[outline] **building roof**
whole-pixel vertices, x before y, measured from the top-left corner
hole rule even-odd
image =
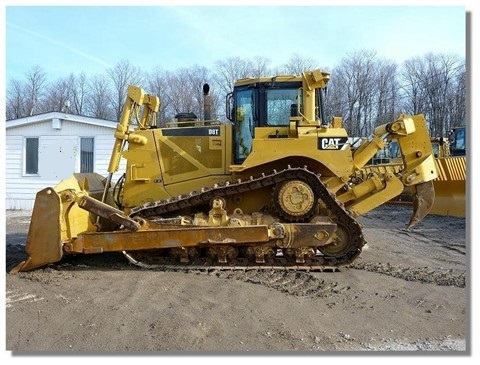
[[[26,125],[50,121],[54,119],[58,119],[64,121],[68,121],[76,123],[80,123],[90,125],[105,127],[115,129],[117,125],[116,122],[84,116],[72,114],[61,112],[48,112],[50,113],[45,113],[17,119],[7,120],[6,123],[6,129],[18,127]]]

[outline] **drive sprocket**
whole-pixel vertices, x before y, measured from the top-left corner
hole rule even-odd
[[[312,218],[316,211],[318,199],[317,195],[311,186],[309,186],[307,182],[296,179],[294,180],[289,180],[277,185],[274,190],[273,196],[275,208],[280,217],[289,222],[308,222],[309,219]]]

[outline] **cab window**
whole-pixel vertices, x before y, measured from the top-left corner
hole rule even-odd
[[[236,94],[235,107],[235,118],[237,125],[235,135],[235,162],[240,163],[250,154],[252,147],[252,142],[254,135],[254,130],[255,124],[253,110],[254,107],[253,102],[253,92],[251,88],[247,90],[240,91]]]
[[[266,91],[267,113],[267,126],[288,126],[290,116],[292,116],[292,109],[296,109],[299,110],[298,89],[294,88],[295,89],[269,89]]]

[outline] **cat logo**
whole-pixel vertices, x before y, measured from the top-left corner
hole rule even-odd
[[[348,138],[346,137],[321,137],[323,138],[318,138],[317,148],[320,150],[341,150],[347,147]]]

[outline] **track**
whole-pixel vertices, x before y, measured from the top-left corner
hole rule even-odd
[[[305,265],[298,265],[288,264],[285,259],[278,257],[275,258],[273,263],[262,265],[260,265],[243,260],[238,261],[229,265],[221,265],[209,263],[206,259],[204,264],[187,264],[173,263],[172,260],[163,262],[148,263],[148,259],[145,261],[140,261],[134,258],[132,252],[123,251],[124,256],[134,265],[147,269],[161,269],[167,271],[187,271],[185,272],[196,271],[208,272],[217,271],[248,271],[252,270],[271,271],[301,271],[308,272],[339,271],[340,265],[327,266],[310,263]]]
[[[328,246],[318,247],[315,257],[311,257],[302,264],[289,262],[283,256],[278,254],[270,259],[268,263],[259,265],[244,258],[235,259],[231,264],[226,265],[210,262],[207,257],[200,257],[190,264],[177,264],[169,258],[161,255],[148,257],[148,252],[140,252],[132,251],[124,253],[128,260],[138,266],[146,268],[155,268],[159,267],[192,270],[209,270],[214,268],[218,270],[245,270],[253,269],[318,271],[331,270],[336,270],[340,267],[351,264],[360,253],[365,242],[361,227],[357,221],[325,186],[318,175],[305,168],[293,168],[289,166],[287,169],[255,178],[251,177],[247,180],[238,180],[203,188],[198,192],[194,192],[169,199],[146,204],[132,209],[129,217],[154,220],[180,213],[183,209],[195,207],[207,204],[214,198],[223,198],[267,187],[273,188],[279,184],[291,180],[299,180],[307,183],[312,189],[318,199],[322,201],[336,222],[341,232],[340,237],[341,241],[331,252]],[[184,226],[187,230],[189,226]]]

